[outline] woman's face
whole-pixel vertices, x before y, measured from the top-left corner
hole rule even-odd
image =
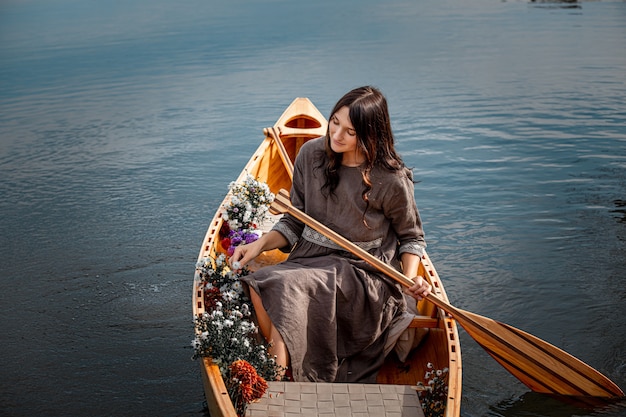
[[[329,126],[330,144],[331,148],[334,152],[343,154],[342,165],[357,166],[364,162],[364,158],[361,153],[357,148],[357,136],[349,117],[349,108],[345,106],[339,109],[331,118]]]

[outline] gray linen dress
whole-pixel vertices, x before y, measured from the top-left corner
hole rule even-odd
[[[284,339],[290,355],[292,375],[295,381],[359,382],[375,382],[377,372],[384,360],[383,350],[390,324],[407,308],[399,285],[288,214],[273,227],[289,240],[291,251],[287,260],[279,264],[263,268],[241,279],[258,292],[273,323]],[[366,214],[367,228],[362,221],[366,204],[361,197],[364,187],[359,168],[342,166],[339,170],[340,181],[333,196],[325,197],[321,190],[324,183],[323,168],[327,161],[323,137],[304,143],[296,160],[290,197],[293,205],[384,261],[399,268],[399,256],[403,251],[422,255],[425,245],[421,222],[414,198],[414,187],[409,170],[393,172],[382,168],[374,168],[371,173],[372,189],[369,195],[370,204]]]

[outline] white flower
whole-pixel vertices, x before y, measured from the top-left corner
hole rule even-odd
[[[243,291],[243,286],[239,280],[233,282],[231,287],[234,292],[238,294],[241,294]]]
[[[229,302],[234,300],[235,298],[236,300],[236,294],[233,290],[229,290],[222,293],[222,297],[224,300]]]
[[[242,314],[245,316],[251,315],[250,314],[250,308],[248,304],[242,304],[241,309]]]

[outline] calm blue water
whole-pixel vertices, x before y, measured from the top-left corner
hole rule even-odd
[[[300,2],[284,0],[183,1],[8,0],[0,3],[0,327],[0,414],[11,416],[204,416],[199,364],[192,360],[191,286],[195,261],[205,230],[230,181],[235,178],[262,137],[262,129],[272,124],[295,96],[308,96],[325,115],[344,92],[362,84],[378,85],[388,96],[399,149],[420,180],[415,193],[425,225],[430,254],[455,305],[520,327],[578,356],[626,388],[626,1],[604,1],[569,4],[490,0],[385,1],[363,0]],[[625,416],[625,402],[589,410],[530,393],[462,332],[464,376],[463,416]]]

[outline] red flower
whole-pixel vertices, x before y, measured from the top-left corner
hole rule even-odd
[[[243,401],[249,403],[262,397],[268,388],[267,382],[257,374],[256,369],[248,362],[244,360],[237,360],[230,365],[231,377],[239,382],[239,392]]]
[[[220,292],[217,287],[212,287],[209,289],[205,289],[204,296],[205,310],[209,311],[215,309],[217,303],[222,297]]]
[[[230,232],[230,227],[228,223],[229,222],[224,221],[222,224],[220,231],[220,236],[228,236],[228,235]]]
[[[226,237],[227,238],[223,238],[220,242],[221,246],[226,249],[230,247],[231,243],[231,242],[230,238]]]

